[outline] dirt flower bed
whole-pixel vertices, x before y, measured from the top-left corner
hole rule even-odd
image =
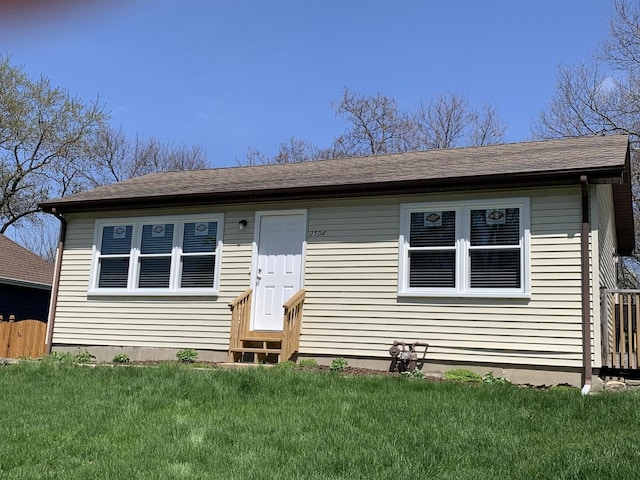
[[[301,365],[296,365],[287,368],[300,371],[314,371],[322,373],[328,373],[337,374],[343,376],[376,376],[397,377],[402,375],[398,372],[393,372],[382,370],[359,367],[348,366],[339,371],[333,371],[329,365],[317,365],[313,366]],[[210,369],[229,368],[229,364],[224,362],[217,362],[198,361],[191,363],[184,363],[184,365],[192,368],[205,369]],[[151,367],[171,364],[182,363],[174,360],[164,360],[160,361],[133,361],[121,364],[112,364],[118,366],[143,366]],[[443,381],[440,376],[425,374],[423,379],[433,381]],[[283,368],[273,364],[263,364],[257,366],[267,366],[270,368]],[[254,364],[245,364],[248,366]]]

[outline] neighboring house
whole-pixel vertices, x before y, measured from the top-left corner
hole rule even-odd
[[[16,321],[31,319],[46,321],[48,314],[54,269],[54,265],[14,242],[4,235],[0,235],[0,313],[5,321],[9,320],[10,316],[14,316]]]
[[[459,366],[504,375],[517,382],[590,384],[592,369],[602,366],[600,287],[616,288],[616,255],[628,255],[635,249],[627,136],[602,136],[285,164],[151,174],[42,204],[64,218],[66,232],[56,305],[52,347],[62,349],[84,347],[103,361],[124,350],[137,358],[172,358],[177,348],[198,348],[202,359],[237,359],[255,352],[261,359],[281,349],[285,358],[293,352],[328,363],[333,357],[346,357],[351,365],[389,367],[389,348],[395,340],[428,342],[426,371],[441,371]],[[298,318],[304,300],[301,329],[283,332],[283,314],[288,315],[284,329]]]

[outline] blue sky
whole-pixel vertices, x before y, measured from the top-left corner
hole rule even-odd
[[[55,84],[86,100],[100,99],[111,113],[114,126],[177,144],[202,145],[212,167],[234,166],[249,147],[274,155],[280,143],[291,137],[303,138],[323,148],[344,130],[344,124],[331,110],[331,102],[339,98],[345,87],[362,94],[382,93],[396,99],[403,109],[449,92],[463,93],[474,106],[486,101],[496,106],[507,125],[506,142],[528,140],[530,123],[552,98],[558,64],[572,65],[586,60],[607,35],[614,2],[605,0],[540,0],[525,2],[514,0],[350,0],[224,0],[122,0],[90,3],[68,0],[57,7],[18,13],[12,6],[20,2],[0,3],[0,52],[12,54],[12,63],[23,67],[31,76],[45,75]]]

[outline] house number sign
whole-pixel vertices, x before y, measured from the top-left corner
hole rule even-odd
[[[326,231],[324,230],[311,230],[308,232],[308,236],[309,238],[313,237],[317,237],[324,236]]]

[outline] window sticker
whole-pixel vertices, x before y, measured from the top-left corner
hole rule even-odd
[[[435,212],[424,212],[424,227],[442,227],[442,211],[437,211]]]
[[[209,226],[208,222],[199,222],[195,224],[194,233],[195,236],[204,236],[208,235],[209,231]]]
[[[122,239],[126,238],[126,227],[124,226],[117,226],[113,228],[113,239]]]
[[[152,237],[164,237],[165,235],[165,225],[163,224],[156,224],[152,226]]]
[[[486,221],[486,225],[506,225],[506,209],[485,209]]]

